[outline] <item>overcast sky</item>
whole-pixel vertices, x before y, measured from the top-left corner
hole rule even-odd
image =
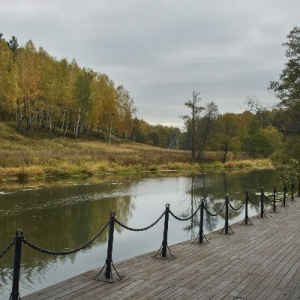
[[[182,122],[180,116],[190,113],[183,103],[192,98],[193,89],[200,93],[204,103],[214,101],[219,108],[220,113],[244,111],[247,97],[255,97],[265,104],[275,103],[276,99],[267,90],[270,80],[277,80],[286,60],[285,48],[281,46],[286,40],[286,36],[294,26],[300,26],[300,0],[83,0],[0,0],[0,30],[7,41],[14,35],[22,47],[30,38],[37,48],[41,46],[52,56],[58,59],[66,58],[70,61],[74,58],[81,67],[88,67],[98,72],[105,73],[118,85],[123,85],[129,92],[138,110],[137,116],[152,124],[181,126]]]

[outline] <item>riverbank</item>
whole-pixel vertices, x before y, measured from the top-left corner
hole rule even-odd
[[[119,141],[113,140],[110,144],[98,138],[73,139],[45,133],[17,133],[13,127],[0,123],[0,180],[7,181],[27,180],[47,177],[64,178],[75,176],[86,176],[112,174],[133,174],[145,172],[154,172],[166,170],[196,172],[200,172],[212,170],[219,171],[264,168],[268,168],[272,167],[270,160],[266,159],[260,160],[236,159],[232,153],[229,156],[230,161],[221,164],[222,152],[208,152],[204,154],[204,163],[198,163],[191,161],[191,155],[189,151],[166,149],[159,148],[127,141]]]

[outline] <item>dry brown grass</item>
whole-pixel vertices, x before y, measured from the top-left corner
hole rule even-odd
[[[209,170],[236,169],[258,167],[261,165],[269,165],[269,161],[264,160],[262,163],[251,161],[231,161],[225,164],[221,164],[222,153],[218,152],[208,152],[203,155],[205,163],[199,164],[191,161],[191,155],[189,151],[182,151],[158,148],[141,144],[130,142],[115,142],[110,145],[101,140],[73,139],[54,136],[50,136],[46,133],[39,133],[35,135],[31,133],[23,134],[18,134],[13,128],[0,122],[0,178],[4,179],[22,179],[52,176],[57,177],[64,177],[73,175],[88,176],[96,174],[117,173],[136,173],[149,171],[172,170],[198,172],[204,169]]]

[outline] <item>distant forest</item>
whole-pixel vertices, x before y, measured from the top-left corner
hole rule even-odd
[[[110,134],[120,138],[133,140],[144,143],[150,141],[146,133],[157,129],[144,121],[137,118],[134,102],[129,93],[122,85],[115,86],[114,81],[105,74],[93,71],[92,69],[79,67],[74,59],[70,62],[65,59],[59,60],[51,56],[42,48],[37,49],[31,40],[26,43],[24,47],[20,47],[17,40],[14,36],[7,42],[0,32],[0,121],[14,121],[18,130],[46,130],[52,132],[56,131],[66,136],[72,136],[76,138],[82,137],[91,132],[96,133],[102,138],[106,138]],[[159,126],[161,130],[170,131],[169,135],[175,137],[179,129]]]
[[[193,159],[201,161],[204,151],[220,151],[224,152],[223,161],[228,160],[229,152],[250,157],[269,157],[278,154],[282,150],[289,140],[288,135],[296,130],[292,127],[299,122],[298,106],[300,101],[291,94],[289,102],[286,101],[287,96],[286,73],[291,70],[295,70],[295,65],[299,69],[298,52],[292,52],[295,42],[299,44],[300,29],[295,27],[287,37],[292,42],[284,43],[288,48],[287,57],[292,56],[293,68],[287,65],[278,82],[271,82],[269,87],[281,101],[278,106],[270,110],[257,106],[252,99],[248,99],[250,109],[241,114],[227,113],[223,115],[219,113],[217,105],[213,102],[203,103],[199,93],[194,91],[190,100],[182,103],[189,109],[190,115],[182,116],[185,126],[185,130],[170,126],[151,125],[136,116],[137,110],[129,93],[122,85],[115,86],[114,81],[105,74],[97,72],[89,68],[80,68],[74,59],[70,62],[65,59],[58,60],[50,55],[42,48],[37,49],[31,40],[26,43],[24,47],[20,47],[15,36],[7,41],[0,32],[0,121],[13,122],[18,131],[46,131],[74,138],[81,138],[91,134],[98,138],[108,140],[111,136],[115,139],[130,140],[158,147],[191,150]],[[291,77],[290,82],[298,88],[299,80]]]

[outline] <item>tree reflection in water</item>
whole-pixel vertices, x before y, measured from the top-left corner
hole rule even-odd
[[[182,217],[186,218],[193,215],[199,206],[203,198],[205,206],[210,212],[215,213],[220,212],[225,201],[227,193],[229,196],[230,204],[235,208],[239,208],[244,203],[247,190],[252,201],[255,203],[259,202],[259,197],[256,193],[260,192],[262,187],[267,191],[272,191],[273,185],[280,183],[279,171],[278,173],[273,170],[265,170],[263,171],[256,171],[240,173],[202,174],[192,175],[190,183],[190,187],[187,193],[189,196],[190,206],[182,213]],[[211,232],[219,229],[220,219],[225,220],[225,209],[224,208],[217,217],[204,213],[204,232]],[[200,216],[198,212],[184,228],[185,231],[190,232],[191,239],[196,238],[199,230]],[[239,219],[243,219],[244,215],[244,207],[239,210],[229,209],[229,220]],[[257,214],[260,210],[259,205],[249,203],[248,209],[252,212],[252,215]]]

